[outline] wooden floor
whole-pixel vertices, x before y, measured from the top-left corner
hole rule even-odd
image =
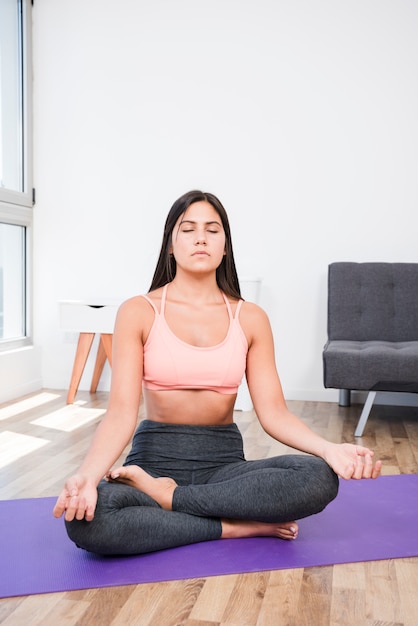
[[[0,624],[43,626],[135,625],[146,626],[320,626],[324,625],[365,626],[416,626],[418,622],[418,558],[363,563],[224,576],[153,584],[136,585],[4,599],[0,599]],[[0,499],[8,499],[57,495],[65,478],[77,468],[85,452],[94,429],[107,402],[107,393],[91,396],[86,392],[79,392],[76,405],[69,409],[65,407],[66,392],[44,391],[0,407]],[[384,463],[384,474],[418,473],[418,410],[410,407],[374,406],[362,442],[373,448]],[[336,442],[351,441],[360,410],[359,406],[344,409],[333,403],[289,402],[289,406],[319,433]],[[236,412],[236,421],[244,436],[247,458],[259,458],[285,452],[286,448],[268,438],[260,428],[253,412]],[[20,459],[13,458],[17,449],[27,452]],[[7,575],[7,564],[1,562],[1,576]],[[373,520],[365,520],[364,524],[373,524]],[[79,427],[68,431],[76,423]]]

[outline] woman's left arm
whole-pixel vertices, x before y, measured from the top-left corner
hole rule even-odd
[[[381,469],[381,461],[373,462],[373,451],[365,447],[352,444],[338,444],[330,442],[312,431],[303,421],[289,410],[286,404],[276,366],[273,337],[268,317],[260,307],[251,303],[245,303],[240,314],[240,321],[249,341],[246,374],[249,389],[256,414],[264,430],[275,439],[298,450],[321,457],[330,465],[339,476],[346,479],[377,478]]]

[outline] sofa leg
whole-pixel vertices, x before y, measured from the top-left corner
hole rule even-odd
[[[348,389],[340,389],[339,392],[339,406],[345,407],[349,407],[351,404],[351,391]]]
[[[377,391],[369,391],[367,398],[365,403],[359,420],[354,434],[355,437],[361,437],[362,435],[367,421],[374,401],[376,396]]]

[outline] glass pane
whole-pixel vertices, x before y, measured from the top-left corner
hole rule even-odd
[[[21,37],[22,27],[21,14],[21,2],[17,0],[0,0],[0,7],[0,186],[13,191],[23,191],[23,164],[22,121],[22,74]]]
[[[25,241],[26,229],[22,226],[0,223],[0,342],[9,340],[22,338],[26,336],[25,319]]]

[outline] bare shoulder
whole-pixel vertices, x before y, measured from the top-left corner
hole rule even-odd
[[[269,318],[265,311],[258,305],[252,302],[244,301],[239,314],[240,323],[250,343],[257,337],[265,333],[270,334],[271,332]]]
[[[121,304],[118,310],[118,314],[125,315],[130,316],[128,315],[136,314],[139,312],[145,312],[152,309],[149,303],[143,295],[137,295],[126,300]]]
[[[248,319],[249,322],[269,322],[268,317],[265,311],[258,305],[252,302],[248,301],[243,301],[242,306],[240,312],[240,320],[245,323]]]
[[[142,295],[138,295],[124,301],[120,306],[117,313],[116,324],[116,329],[128,329],[134,332],[138,332],[148,334],[155,317],[155,313],[153,308],[149,301]]]

